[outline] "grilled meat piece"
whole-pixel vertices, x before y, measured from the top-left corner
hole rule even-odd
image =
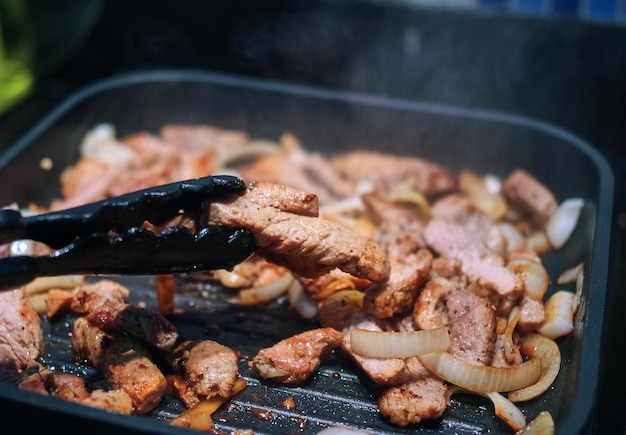
[[[116,282],[108,279],[104,279],[93,283],[86,283],[82,285],[76,290],[71,307],[72,311],[81,314],[88,313],[97,309],[103,304],[112,302],[125,303],[128,301],[129,292],[127,288]]]
[[[19,371],[36,364],[36,359],[44,352],[45,348],[40,318],[33,308],[22,288],[0,292],[0,335],[0,366],[13,367]]]
[[[249,362],[249,366],[257,371],[262,377],[271,379],[278,382],[288,384],[294,384],[302,382],[315,372],[320,365],[323,358],[334,349],[342,345],[343,334],[332,328],[317,328],[289,337],[268,348],[261,349],[255,357]]]
[[[337,223],[314,217],[285,212],[268,205],[262,205],[251,201],[246,193],[241,196],[232,197],[230,201],[211,202],[208,206],[208,225],[243,227],[249,229],[254,234],[257,247],[257,253],[275,264],[286,267],[296,274],[306,278],[315,278],[338,268],[359,278],[364,278],[376,282],[385,282],[389,276],[389,263],[384,252],[376,242],[361,237]]]
[[[502,183],[502,192],[511,203],[522,211],[528,213],[536,224],[543,227],[550,217],[558,207],[558,203],[552,192],[535,178],[523,169],[517,169],[510,174]]]
[[[174,370],[184,379],[195,396],[199,399],[205,399],[217,396],[229,398],[234,384],[239,374],[236,353],[228,347],[211,340],[188,340],[183,342],[174,349],[171,355],[171,364]],[[196,403],[194,399],[188,399]]]
[[[78,361],[89,363],[95,367],[102,369],[109,388],[113,390],[123,390],[131,398],[133,406],[133,412],[141,414],[149,412],[159,404],[167,388],[166,378],[152,360],[150,352],[140,344],[140,342],[128,336],[110,333],[104,331],[91,323],[85,317],[80,317],[74,322],[72,338],[72,347]]]
[[[86,316],[88,321],[92,324],[106,331],[123,331],[141,341],[158,349],[165,351],[171,350],[174,346],[178,338],[178,333],[176,327],[160,313],[143,308],[121,303],[112,302],[101,305],[98,309],[92,311]]]
[[[457,288],[446,295],[445,300],[450,321],[450,342],[449,353],[475,365],[491,365],[494,351],[496,336],[496,313],[494,308],[486,298],[478,296],[471,291],[463,288]]]
[[[424,420],[435,419],[441,417],[449,405],[448,390],[446,383],[428,371],[416,357],[405,359],[408,369],[407,380],[400,385],[391,387],[380,395],[378,402],[379,411],[393,423],[402,426],[418,423]]]
[[[428,197],[436,197],[455,189],[457,185],[457,178],[448,168],[417,157],[401,156],[369,151],[355,151],[337,155],[331,159],[335,169],[346,179],[354,183],[369,181],[373,186],[373,190],[384,192],[407,190],[414,190],[420,192]]]

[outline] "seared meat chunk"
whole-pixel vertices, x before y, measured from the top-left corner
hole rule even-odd
[[[117,302],[118,303],[126,303],[128,300],[129,292],[127,288],[116,282],[108,279],[104,279],[93,283],[88,283],[84,284],[77,289],[75,293],[71,308],[76,313],[84,314],[95,310],[105,303]]]
[[[448,391],[446,383],[428,371],[416,357],[405,359],[408,369],[407,380],[400,385],[392,387],[382,393],[378,400],[378,406],[381,414],[389,418],[392,423],[402,426],[418,423],[424,420],[440,418],[449,404]]]
[[[449,353],[475,365],[491,365],[496,337],[496,316],[495,309],[486,298],[475,295],[472,291],[462,288],[457,288],[446,295],[445,299],[450,321],[450,344]]]
[[[455,189],[457,185],[456,177],[450,170],[445,167],[417,157],[400,156],[370,151],[356,151],[333,156],[332,163],[335,169],[345,178],[355,183],[366,181],[372,183],[374,190],[385,192],[404,190],[414,190],[420,192],[428,197],[435,197]]]
[[[176,327],[160,313],[143,308],[121,303],[108,303],[101,306],[87,315],[88,321],[93,324],[106,331],[123,331],[147,344],[161,350],[168,351],[172,349],[178,338],[178,333]]]
[[[204,399],[218,396],[226,398],[230,396],[234,384],[239,374],[236,353],[228,347],[211,340],[187,340],[176,347],[173,351],[171,356],[173,369],[186,381],[191,391],[199,398]]]
[[[340,269],[357,277],[368,279],[375,282],[382,282],[388,279],[390,266],[384,252],[376,242],[361,237],[337,223],[314,217],[285,212],[270,206],[260,204],[250,201],[245,194],[225,201],[209,203],[208,224],[246,228],[254,233],[258,253],[269,261],[288,268],[297,275],[308,278],[318,277],[336,268]]]
[[[528,213],[535,222],[535,223],[542,227],[558,207],[558,203],[552,192],[535,178],[523,169],[517,169],[508,176],[502,183],[502,190],[504,194],[511,203],[522,211]]]
[[[432,219],[428,224],[425,231],[425,238],[428,245],[441,255],[449,259],[458,260],[461,264],[461,268],[470,280],[495,292],[499,295],[506,295],[513,294],[518,296],[523,288],[513,272],[504,267],[504,260],[492,252],[487,246],[484,240],[479,237],[475,233],[461,225],[441,219]]]
[[[321,360],[330,352],[341,345],[343,340],[343,334],[332,328],[320,328],[300,333],[280,341],[272,347],[261,349],[255,357],[250,361],[249,365],[265,378],[269,378],[281,383],[292,384],[302,382],[315,372],[321,364]]]
[[[167,383],[164,375],[152,360],[151,355],[138,341],[126,336],[116,336],[104,356],[102,366],[105,378],[110,389],[120,389],[126,392],[132,400],[134,413],[143,414],[151,411],[160,403],[167,388]]]
[[[391,257],[391,273],[388,282],[373,285],[366,290],[363,305],[364,311],[373,314],[379,318],[388,318],[396,314],[411,310],[415,304],[418,294],[428,277],[432,262],[432,254],[426,249],[421,249],[416,253],[412,253],[399,257]]]
[[[44,352],[45,348],[40,318],[33,308],[22,288],[0,292],[0,338],[0,366],[13,367],[20,371],[36,363],[36,359]]]
[[[95,367],[102,369],[109,388],[113,390],[122,390],[131,398],[134,413],[147,413],[159,404],[168,386],[165,377],[153,361],[151,355],[138,341],[123,335],[108,333],[93,325],[86,318],[82,317],[76,320],[73,327],[72,344],[77,360],[89,363]]]

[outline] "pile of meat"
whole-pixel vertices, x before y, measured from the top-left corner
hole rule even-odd
[[[60,181],[64,197],[54,201],[49,208],[60,209],[159,184],[216,173],[237,173],[249,185],[245,195],[213,200],[208,206],[203,224],[246,227],[255,234],[257,253],[233,272],[264,263],[292,275],[316,310],[321,328],[290,337],[258,352],[249,364],[260,376],[284,383],[299,383],[313,374],[332,350],[347,352],[364,372],[385,390],[378,399],[379,411],[393,423],[402,426],[440,417],[449,405],[448,384],[425,368],[418,358],[370,358],[351,351],[350,331],[357,328],[384,331],[413,331],[447,326],[450,336],[449,354],[476,365],[505,367],[521,363],[519,335],[537,329],[545,319],[544,302],[528,295],[521,275],[507,265],[519,259],[541,264],[539,254],[550,248],[542,232],[559,204],[550,191],[522,168],[499,180],[494,196],[505,209],[495,212],[464,191],[458,176],[445,167],[425,159],[367,151],[354,151],[328,157],[306,150],[288,133],[272,146],[252,140],[244,133],[203,126],[168,125],[157,134],[142,132],[118,139],[111,130],[85,138],[82,160],[65,171]],[[78,377],[39,370],[21,385],[82,403],[124,412],[146,413],[155,406],[166,392],[174,392],[189,408],[203,399],[219,395],[227,398],[238,375],[236,352],[212,341],[186,342],[164,316],[128,305],[126,289],[109,281],[82,286],[55,302],[49,294],[50,318],[68,310],[82,315],[74,324],[72,343],[76,357],[103,370],[108,385],[102,389],[88,390]],[[13,325],[30,325],[18,334],[4,321],[0,350],[22,370],[39,356],[44,345],[36,318],[18,291],[2,293],[22,316]],[[326,303],[337,291],[349,289],[363,295],[359,303],[329,312]],[[505,355],[502,343],[510,312],[516,306],[521,312],[514,336],[514,355]],[[154,353],[171,362],[171,373],[163,374],[150,359]],[[516,243],[504,230],[503,222],[514,222],[519,237]],[[217,279],[215,274],[205,274],[206,279]]]

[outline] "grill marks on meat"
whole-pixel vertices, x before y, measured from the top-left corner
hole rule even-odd
[[[342,333],[332,328],[319,328],[301,333],[282,340],[273,346],[261,349],[255,357],[249,362],[249,366],[255,370],[264,378],[287,384],[296,384],[303,381],[316,371],[325,357],[334,349],[341,346],[344,337]]]
[[[268,205],[253,202],[246,193],[241,196],[233,197],[230,201],[214,202],[208,205],[208,225],[245,227],[254,233],[258,253],[269,261],[288,268],[296,274],[306,278],[315,278],[338,268],[359,278],[363,278],[375,282],[383,282],[388,279],[390,267],[385,253],[376,242],[361,237],[337,223],[323,219],[286,212]]]
[[[13,367],[19,371],[23,370],[35,364],[38,357],[44,352],[45,348],[40,318],[33,308],[22,288],[0,292],[0,315],[2,319],[0,323],[0,366]]]

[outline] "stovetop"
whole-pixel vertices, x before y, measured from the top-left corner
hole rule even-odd
[[[626,331],[626,323],[619,320],[621,308],[626,306],[626,128],[622,122],[626,107],[626,28],[618,22],[579,20],[572,16],[546,17],[463,8],[432,9],[409,2],[357,1],[328,2],[294,1],[229,2],[228,6],[188,0],[161,2],[113,0],[97,4],[99,17],[86,37],[58,64],[41,71],[37,85],[31,95],[0,118],[0,149],[5,149],[73,91],[96,80],[121,72],[164,67],[198,68],[433,102],[515,113],[537,119],[565,129],[594,145],[610,161],[615,178],[612,260],[612,284],[609,295],[606,350],[595,422],[587,433],[625,433],[621,408],[626,402],[626,380],[621,363],[626,355],[621,339]]]

